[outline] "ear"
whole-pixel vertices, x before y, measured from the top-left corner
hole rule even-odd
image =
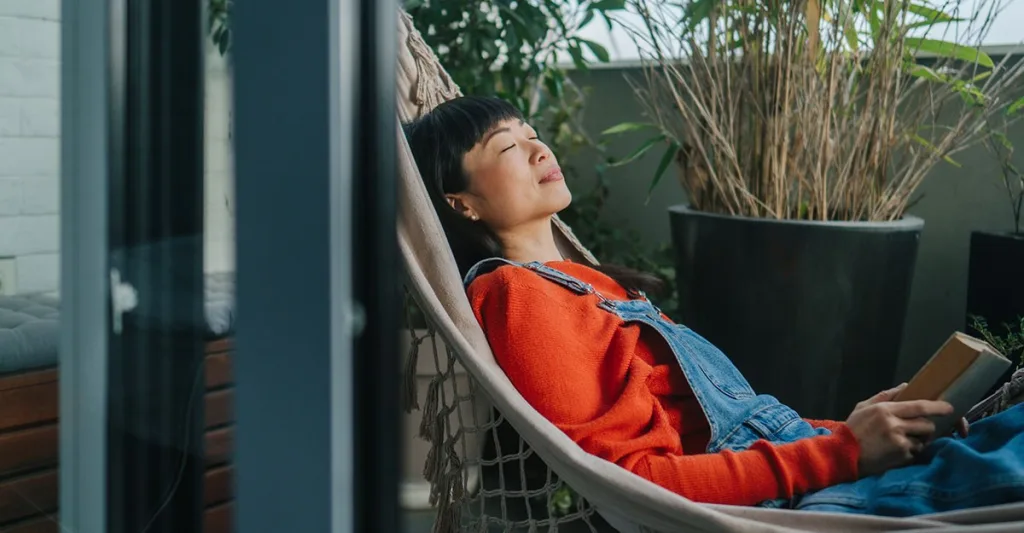
[[[446,194],[446,200],[452,208],[460,214],[471,220],[475,221],[479,220],[479,215],[463,199],[462,195],[456,194]]]

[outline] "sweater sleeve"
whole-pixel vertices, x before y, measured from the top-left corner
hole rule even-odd
[[[736,452],[726,450],[715,454],[679,455],[652,453],[645,455],[631,470],[642,477],[694,501],[735,505],[754,505],[763,501],[781,498],[788,498],[839,483],[857,479],[857,461],[859,449],[854,435],[844,427],[832,435],[812,437],[792,443],[775,445],[763,440],[756,441],[748,450]]]
[[[500,269],[477,280],[469,289],[471,303],[499,365],[519,392],[538,412],[573,439],[582,449],[696,502],[742,505],[753,505],[766,500],[789,497],[857,478],[858,445],[854,436],[844,425],[837,426],[832,435],[814,437],[789,444],[776,445],[760,440],[745,451],[684,455],[676,432],[668,426],[664,407],[646,385],[650,367],[630,362],[624,383],[608,379],[605,346],[600,346],[598,328],[608,327],[606,323],[596,323],[603,317],[591,315],[572,305],[574,296],[566,291],[551,290],[551,283],[520,275],[513,269]],[[708,423],[702,418],[691,423]]]
[[[824,428],[829,430],[833,433],[839,432],[841,427],[845,427],[845,422],[830,420],[825,420],[807,419],[803,419],[812,426],[816,428]]]

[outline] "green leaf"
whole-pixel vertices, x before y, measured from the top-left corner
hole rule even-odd
[[[623,122],[607,129],[601,132],[601,135],[612,135],[654,127],[653,124],[634,122]]]
[[[708,19],[716,6],[717,0],[693,0],[686,5],[683,17],[687,28],[691,31],[701,24],[704,20]]]
[[[626,5],[626,0],[600,0],[591,4],[590,9],[603,11],[620,10],[625,9]]]
[[[1005,148],[1009,150],[1013,150],[1013,144],[1006,135],[1001,132],[993,132],[991,135]]]
[[[563,85],[563,80],[561,74],[556,72],[550,72],[545,81],[546,88],[550,94],[559,100],[563,97],[564,92]]]
[[[904,27],[908,30],[923,28],[929,28],[936,25],[938,23],[928,20],[916,21],[906,23]],[[971,19],[961,18],[953,18],[941,22],[941,24],[948,24],[962,22],[969,22]]]
[[[918,4],[910,3],[907,7],[908,11],[929,20],[929,24],[950,22],[954,21],[954,17],[948,14],[923,4]]]
[[[632,162],[640,158],[656,144],[665,140],[666,136],[662,134],[651,138],[646,141],[624,159],[611,162],[610,165],[614,167],[621,166]]]
[[[221,36],[221,39],[218,44],[218,49],[221,56],[225,56],[230,46],[231,34],[229,29],[225,29]]]
[[[881,22],[879,14],[878,4],[873,2],[865,2],[864,8],[867,12],[869,20],[869,24],[872,37],[877,40],[880,36],[881,28]]]
[[[584,19],[580,23],[578,27],[581,28],[585,28],[593,20],[595,11],[589,9],[584,16]]]
[[[939,82],[947,82],[948,78],[936,72],[931,68],[921,65],[912,65],[910,69],[910,74],[915,77],[922,78],[930,81]]]
[[[849,17],[844,26],[844,33],[848,44],[853,51],[858,51],[859,47],[859,38],[854,23],[853,17]]]
[[[586,62],[582,55],[582,51],[577,44],[571,44],[568,49],[568,53],[569,52],[576,67],[581,70],[589,70]]]
[[[1024,109],[1024,96],[1015,102],[1011,104],[1008,108],[1006,112],[1007,115],[1012,115]]]
[[[679,150],[680,146],[673,141],[666,150],[661,159],[655,173],[647,192],[649,201],[654,189],[660,181],[666,171],[671,164]]]
[[[919,135],[914,134],[913,139],[923,146],[927,148],[937,155],[939,154],[939,149],[930,142]],[[947,155],[941,157],[948,163],[960,169],[962,166],[950,157]]]
[[[578,40],[588,47],[591,51],[597,57],[600,62],[606,63],[610,61],[610,57],[608,51],[604,47],[597,43],[589,40],[583,39]]]
[[[981,81],[991,76],[992,72],[990,71],[985,71],[971,79],[971,83],[975,83],[979,81]]]
[[[514,26],[517,33],[519,33],[523,37],[530,41],[536,41],[537,37],[532,27],[517,13],[507,6],[499,3],[499,11],[507,16],[512,26]]]
[[[905,42],[909,48],[916,50],[934,54],[943,57],[957,59],[974,63],[989,68],[994,68],[994,63],[991,57],[977,49],[971,47],[961,46],[956,43],[931,39],[911,37],[906,37]]]

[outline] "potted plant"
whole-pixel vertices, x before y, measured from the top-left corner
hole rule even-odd
[[[695,0],[677,12],[666,3],[637,0],[632,4],[643,22],[631,31],[643,56],[644,78],[633,87],[651,122],[621,124],[605,132],[611,135],[653,127],[655,134],[623,161],[629,161],[658,145],[667,146],[650,188],[675,164],[690,203],[669,209],[681,321],[722,348],[759,392],[773,394],[808,417],[844,418],[856,403],[893,383],[923,220],[906,214],[914,193],[931,168],[983,137],[981,125],[1005,101],[1009,85],[1021,75],[1021,63],[996,62],[968,43],[981,42],[992,17],[958,18],[920,2],[859,0],[767,2],[756,0]],[[933,39],[928,33],[956,21],[960,30],[953,41]],[[978,5],[972,13],[987,13],[991,5]]]
[[[1024,315],[1024,282],[1021,278],[1020,273],[1024,260],[1024,227],[1022,217],[1024,206],[1024,174],[1014,161],[1014,146],[1007,135],[1008,121],[1017,118],[1024,105],[1024,98],[1009,107],[1006,113],[994,118],[998,123],[990,132],[986,145],[999,164],[1001,181],[998,186],[1005,191],[1012,217],[1004,231],[990,231],[976,230],[971,233],[966,311],[971,329],[976,333],[983,333],[971,317],[984,317],[985,321],[994,325],[1013,324],[1017,318]]]

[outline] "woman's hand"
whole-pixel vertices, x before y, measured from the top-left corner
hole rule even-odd
[[[862,477],[878,474],[909,462],[934,436],[935,424],[926,417],[949,415],[952,411],[952,406],[946,402],[921,400],[897,402],[890,401],[906,386],[906,382],[897,387],[880,393],[858,404],[845,422],[854,434],[860,446],[859,470]]]

